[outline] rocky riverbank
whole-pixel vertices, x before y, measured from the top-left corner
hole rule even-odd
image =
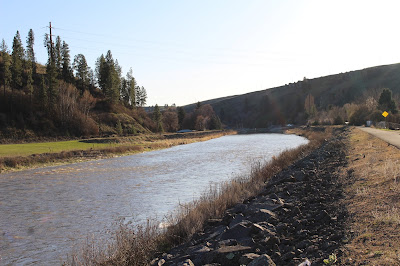
[[[340,200],[343,196],[342,184],[339,179],[340,169],[346,165],[345,146],[341,139],[343,135],[326,142],[319,148],[306,157],[298,161],[266,182],[263,191],[257,196],[246,200],[227,210],[222,219],[210,219],[201,232],[195,234],[189,242],[174,248],[167,253],[161,254],[152,261],[152,265],[279,265],[297,265],[307,260],[314,265],[320,265],[332,254],[340,256],[343,251],[342,244],[346,241],[345,224],[347,213],[345,207],[341,205]]]

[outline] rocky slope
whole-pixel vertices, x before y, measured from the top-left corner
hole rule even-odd
[[[173,249],[153,260],[151,265],[291,265],[297,265],[305,261],[310,262],[314,265],[321,265],[326,258],[333,254],[340,256],[342,252],[342,244],[345,240],[345,221],[347,214],[345,207],[341,205],[340,200],[343,196],[342,184],[339,180],[339,169],[346,165],[345,146],[339,137],[326,142],[311,154],[275,176],[267,182],[262,192],[256,197],[250,199],[227,210],[223,218],[209,220],[202,231],[194,235],[190,241]]]

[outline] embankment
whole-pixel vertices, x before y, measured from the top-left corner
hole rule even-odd
[[[152,265],[177,265],[183,263],[187,265],[202,265],[206,264],[223,265],[297,265],[307,259],[315,265],[321,265],[331,254],[342,255],[342,241],[346,238],[345,231],[346,209],[339,201],[343,196],[343,188],[339,178],[340,169],[346,165],[345,146],[341,135],[331,139],[307,156],[296,162],[266,181],[264,186],[259,194],[231,207],[219,218],[208,219],[205,224],[204,229],[196,233],[186,242],[162,254],[152,261]]]
[[[131,228],[124,226],[116,233],[115,241],[105,250],[95,245],[88,246],[78,254],[74,254],[69,264],[136,265],[145,265],[150,263],[154,265],[175,265],[186,261],[187,265],[193,262],[197,265],[210,263],[216,265],[233,265],[246,264],[258,258],[269,258],[280,264],[289,265],[298,262],[306,256],[312,260],[319,261],[327,254],[338,248],[342,234],[342,220],[345,216],[336,205],[332,205],[341,194],[340,186],[336,181],[335,171],[343,165],[343,146],[340,139],[329,140],[334,130],[336,135],[344,129],[311,128],[305,131],[297,131],[310,140],[309,144],[284,152],[266,164],[254,169],[248,176],[235,179],[216,188],[212,188],[198,200],[184,206],[170,218],[169,227],[160,231],[157,223],[150,222],[143,227]],[[325,231],[326,224],[331,226]]]

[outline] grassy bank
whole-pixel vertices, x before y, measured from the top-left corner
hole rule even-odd
[[[330,137],[332,129],[328,127],[328,130],[312,129],[305,131],[297,129],[297,133],[307,137],[310,141],[307,145],[303,145],[298,148],[286,151],[279,156],[274,158],[266,164],[255,167],[249,175],[234,179],[229,182],[224,183],[217,187],[213,187],[199,199],[189,204],[182,206],[175,214],[171,215],[168,222],[171,226],[161,231],[157,228],[157,224],[149,222],[147,225],[136,228],[130,228],[122,225],[120,229],[116,234],[115,241],[105,247],[101,247],[98,245],[89,245],[79,253],[74,254],[70,259],[68,264],[73,265],[148,265],[153,255],[162,252],[182,243],[187,240],[196,232],[200,231],[206,222],[215,219],[222,217],[226,209],[257,195],[263,188],[266,181],[273,176],[293,163],[311,152],[322,144],[324,140]]]
[[[353,128],[347,141],[349,165],[343,174],[344,180],[347,184],[345,203],[351,216],[349,223],[349,241],[346,245],[346,251],[341,260],[342,264],[353,265],[400,265],[400,206],[399,202],[400,184],[400,150],[369,134],[358,129]]]
[[[0,145],[0,172],[36,167],[65,163],[77,162],[121,155],[125,155],[166,148],[178,145],[187,144],[211,139],[235,133],[234,131],[210,131],[208,132],[200,132],[192,133],[156,135],[158,134],[125,137],[103,138],[83,140],[77,140],[53,142],[14,144],[6,144]]]

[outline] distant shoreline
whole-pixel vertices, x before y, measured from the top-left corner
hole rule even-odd
[[[30,150],[31,154],[22,156],[18,155],[6,155],[0,158],[0,173],[4,173],[23,170],[59,165],[95,160],[112,157],[128,155],[167,148],[174,146],[209,140],[227,135],[238,134],[233,130],[223,131],[222,129],[217,131],[200,131],[184,133],[161,134],[149,134],[134,136],[101,138],[70,141],[74,144],[78,143],[77,148],[82,143],[91,143],[92,147],[81,148],[69,150],[63,150],[55,152],[49,152],[40,153],[35,151],[33,145],[38,143],[15,144],[7,145],[9,147],[16,145],[25,145]],[[51,146],[54,143],[54,145],[61,142],[46,143]],[[95,147],[96,144],[100,145]],[[53,149],[49,148],[50,151]]]

